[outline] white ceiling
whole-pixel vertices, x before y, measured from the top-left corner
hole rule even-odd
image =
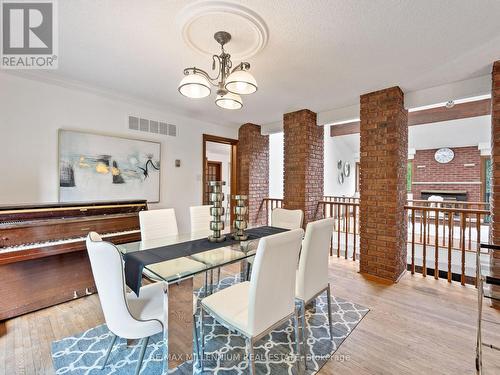
[[[184,43],[176,17],[190,1],[176,0],[163,1],[159,0],[136,1],[132,0],[59,0],[59,70],[42,74],[86,84],[146,101],[182,115],[187,115],[209,122],[233,126],[248,122],[262,124],[281,120],[283,113],[304,108],[319,112],[358,103],[360,94],[399,84],[404,91],[412,91],[488,74],[493,61],[500,59],[500,0],[472,0],[317,0],[313,1],[295,0],[280,1],[258,0],[236,1],[255,11],[267,25],[268,41],[264,49],[248,60],[259,85],[259,92],[244,98],[244,109],[239,111],[221,110],[213,104],[213,97],[192,101],[180,95],[176,89],[184,67],[195,65],[209,70],[212,65],[209,57],[193,50]],[[211,26],[222,29],[226,28],[225,17],[221,17]],[[198,43],[212,43],[213,53],[218,53],[217,45],[208,34],[207,39]],[[236,23],[228,18],[227,31],[234,29]],[[231,52],[231,42],[225,48]]]

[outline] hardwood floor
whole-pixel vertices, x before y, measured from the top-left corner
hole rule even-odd
[[[330,276],[333,294],[372,309],[338,350],[334,358],[323,367],[320,374],[432,374],[475,374],[476,290],[472,287],[463,287],[456,283],[450,284],[445,281],[407,273],[398,284],[392,285],[370,280],[357,272],[357,263],[348,260],[332,258],[330,262]],[[50,352],[51,342],[101,324],[103,319],[97,294],[9,320],[0,325],[0,375],[25,374],[53,374]],[[484,348],[485,374],[500,374],[500,353]],[[500,329],[490,324],[484,328],[492,342],[500,345]],[[485,315],[490,319],[500,321],[500,312],[485,306]],[[236,272],[236,265],[222,272]],[[203,280],[196,278],[195,284],[200,285]]]

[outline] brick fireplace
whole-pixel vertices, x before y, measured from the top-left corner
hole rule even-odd
[[[480,152],[477,146],[461,147],[451,148],[454,152],[454,158],[451,162],[444,164],[439,163],[433,158],[437,149],[421,150],[417,150],[412,163],[413,174],[412,183],[412,191],[414,199],[426,199],[430,195],[440,195],[447,199],[472,201],[476,202],[484,200],[481,194],[482,189],[481,158]]]

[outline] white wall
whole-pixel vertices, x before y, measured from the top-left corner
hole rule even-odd
[[[269,198],[283,198],[283,186],[284,158],[283,131],[278,133],[274,133],[269,135]]]
[[[174,115],[155,108],[129,101],[114,99],[86,91],[67,88],[4,73],[0,73],[0,204],[51,202],[57,201],[58,197],[57,143],[58,137],[58,129],[63,128],[158,141],[162,142],[161,201],[153,207],[172,207],[176,209],[180,231],[189,231],[189,217],[188,206],[202,203],[202,133],[237,138],[237,129],[228,128]],[[132,114],[170,122],[178,125],[178,136],[174,138],[128,130],[127,117]],[[181,168],[176,168],[174,164],[175,159],[181,159]]]
[[[355,157],[359,150],[359,134],[331,137],[329,126],[324,126],[324,195],[345,196],[353,196],[355,193]],[[342,186],[338,181],[338,176],[337,161],[350,162],[351,168],[349,177],[345,177]]]
[[[359,152],[359,134],[331,138],[329,132],[329,127],[325,127],[324,172],[324,190],[325,195],[341,195],[352,196],[355,192],[355,154]],[[269,182],[269,197],[276,198],[283,198],[283,161],[284,157],[283,132],[269,134],[269,141],[270,148],[269,167],[270,175]],[[337,172],[336,161],[340,159],[351,162],[351,173],[349,177],[345,179],[344,185],[340,185],[337,181]]]
[[[434,149],[444,147],[457,147],[476,146],[480,143],[490,143],[491,137],[491,115],[461,119],[421,125],[409,127],[409,148],[414,148],[418,150],[427,149]]]

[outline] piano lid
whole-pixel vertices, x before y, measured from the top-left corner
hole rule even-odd
[[[137,213],[140,211],[148,209],[146,200],[119,200],[115,201],[72,202],[43,203],[33,204],[10,205],[0,206],[0,225],[2,222],[64,218],[90,216],[110,215],[114,214]]]
[[[93,207],[102,206],[107,206],[111,205],[115,206],[119,205],[136,204],[147,205],[147,200],[142,199],[140,200],[119,200],[111,201],[107,200],[99,201],[90,201],[68,202],[57,202],[35,203],[5,204],[7,205],[0,204],[0,211],[13,210],[38,209],[53,208],[62,208],[75,207],[89,206]]]

